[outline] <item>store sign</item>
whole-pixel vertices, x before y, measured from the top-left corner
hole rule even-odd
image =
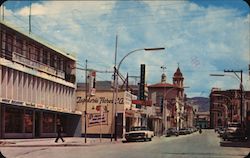
[[[112,104],[113,102],[113,100],[107,97],[94,97],[96,98],[89,97],[86,99],[87,98],[77,97],[77,103],[82,103],[82,104],[86,102],[87,100],[87,103],[91,103],[102,104]],[[118,98],[118,104],[124,104],[124,98]]]
[[[102,112],[104,113],[92,113],[88,114],[88,127],[103,125],[108,125],[108,113],[106,112]]]
[[[35,104],[33,103],[25,103],[26,106],[35,107]]]
[[[12,100],[11,103],[17,105],[23,105],[24,103],[25,102]]]
[[[2,102],[6,103],[10,103],[12,101],[9,99],[2,99]]]

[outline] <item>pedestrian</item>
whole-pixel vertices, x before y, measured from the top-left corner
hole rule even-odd
[[[57,137],[55,141],[55,143],[57,143],[59,138],[63,141],[61,142],[64,142],[64,139],[62,137],[63,128],[62,128],[61,124],[58,124],[57,127]]]

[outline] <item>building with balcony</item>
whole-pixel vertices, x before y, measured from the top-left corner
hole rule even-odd
[[[214,88],[211,90],[210,97],[210,112],[211,116],[210,121],[211,128],[215,128],[219,126],[227,126],[228,122],[240,122],[241,112],[241,99],[240,90],[234,89],[226,90],[222,90],[218,88]],[[243,97],[242,114],[243,122],[246,120],[247,116],[247,108],[249,108],[248,104],[248,100],[247,97],[249,93],[249,91],[244,91],[243,93]]]
[[[61,123],[64,130],[63,134],[69,136],[80,135],[80,117],[82,116],[75,111],[75,92],[76,88],[75,79],[75,68],[76,59],[68,54],[50,45],[31,34],[27,34],[6,23],[1,20],[0,25],[0,81],[0,138],[24,138],[47,137],[52,137],[56,136],[56,124]]]

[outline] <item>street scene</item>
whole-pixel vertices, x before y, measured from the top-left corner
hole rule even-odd
[[[221,147],[219,144],[220,140],[214,132],[213,130],[204,130],[202,134],[196,133],[175,137],[158,137],[152,140],[152,142],[137,142],[123,143],[119,141],[114,144],[107,141],[111,140],[102,140],[107,142],[99,143],[95,143],[91,145],[87,145],[83,143],[76,139],[70,143],[67,144],[70,146],[46,146],[46,143],[40,143],[34,142],[32,143],[39,146],[35,147],[27,147],[30,143],[20,143],[19,147],[5,147],[1,148],[2,153],[7,157],[10,158],[14,157],[19,158],[30,158],[34,157],[38,158],[49,157],[57,157],[66,158],[70,157],[79,158],[83,157],[90,158],[97,158],[101,157],[108,158],[112,157],[119,158],[131,157],[132,158],[151,158],[153,157],[158,158],[167,157],[174,158],[178,157],[182,158],[193,157],[209,157],[232,158],[241,158],[246,156],[249,152],[249,148],[241,147]],[[47,140],[51,143],[54,140]]]
[[[45,157],[76,158],[80,157],[93,158],[121,158],[125,157],[138,158],[211,158],[250,158],[250,23],[249,2],[244,0],[228,0],[212,1],[208,0],[166,1],[35,1],[15,1],[5,0],[0,2],[0,154],[0,158],[41,158]]]

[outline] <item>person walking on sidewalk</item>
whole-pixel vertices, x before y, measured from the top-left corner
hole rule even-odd
[[[63,141],[61,142],[64,142],[64,138],[63,140],[62,135],[63,129],[60,123],[57,125],[57,137],[55,141],[55,143],[57,143],[59,138]]]

